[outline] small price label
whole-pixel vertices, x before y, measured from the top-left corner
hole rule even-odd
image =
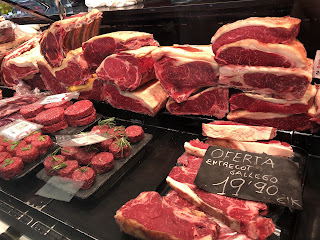
[[[69,92],[71,93],[65,93],[53,95],[45,97],[43,100],[41,100],[40,104],[46,104],[58,102],[66,100],[69,100],[73,98],[77,98],[79,94],[74,92]]]
[[[301,178],[299,168],[296,163],[288,159],[272,156],[265,154],[259,154],[242,151],[215,146],[210,146],[205,155],[194,183],[200,188],[216,194],[256,201],[286,206],[297,209],[302,209],[302,191]]]
[[[57,144],[64,147],[75,147],[91,145],[97,143],[104,141],[108,139],[109,138],[92,132],[88,132],[90,133],[86,133],[75,135],[57,135],[56,138]]]
[[[84,145],[82,146],[89,145],[90,145],[101,142],[105,140],[107,140],[108,139],[104,137],[96,134],[93,134],[89,135],[78,138],[73,139],[72,141],[79,145]]]
[[[313,77],[314,78],[320,79],[320,50],[317,50],[314,62]]]
[[[23,120],[17,120],[12,123],[8,125],[7,125],[0,130],[0,134],[12,140],[14,140],[16,141],[21,139],[42,127],[42,125],[41,125]]]

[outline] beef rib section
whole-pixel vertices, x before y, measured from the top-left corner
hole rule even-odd
[[[220,75],[218,83],[242,90],[250,91],[261,94],[289,100],[299,99],[303,97],[312,80],[313,59],[312,61],[310,58],[308,66],[304,69],[296,68],[289,68],[263,67],[244,66],[228,65],[220,67],[219,71]]]
[[[307,55],[306,51],[302,43],[295,39],[288,44],[281,44],[263,43],[253,39],[247,39],[225,45],[218,49],[216,53],[215,58],[216,62],[220,65],[237,65],[260,66],[280,67],[289,68],[304,68],[308,64]]]
[[[106,57],[112,54],[121,52],[122,51],[137,49],[144,46],[159,46],[159,44],[155,39],[154,41],[153,35],[148,33],[135,31],[119,31],[96,36],[83,43],[82,46],[84,52],[84,56],[90,67],[96,69]]]
[[[168,96],[161,85],[160,82],[155,79],[143,85],[139,88],[132,92],[122,91],[116,86],[112,84],[108,83],[104,83],[102,91],[103,96],[105,101],[115,108],[131,111],[148,115],[154,116],[165,106]]]
[[[218,75],[218,64],[214,61],[214,56],[209,45],[207,46],[202,46],[177,45],[170,47],[160,47],[151,53],[155,61],[155,65],[154,66],[156,75],[160,82],[167,92],[176,102],[180,103],[186,100],[194,92],[201,87],[216,86],[218,81],[217,77]]]
[[[88,13],[81,13],[64,19],[59,21],[54,22],[44,33],[44,35],[40,43],[41,48],[41,52],[49,64],[53,67],[59,67],[68,52],[69,51],[81,47],[82,43],[95,36],[99,33],[100,20],[102,17],[102,12],[96,9],[94,9]]]
[[[225,87],[215,86],[216,87],[211,87],[204,90],[190,97],[185,101],[181,103],[177,103],[173,98],[169,98],[169,99],[166,105],[166,109],[173,115],[186,115],[188,114],[193,115],[197,115],[214,116],[220,119],[224,117],[229,111],[229,104],[228,100],[229,94],[229,89]]]
[[[121,230],[126,233],[141,239],[157,239],[180,240],[199,240],[204,239],[213,240],[218,236],[219,226],[215,222],[204,216],[196,216],[189,212],[177,207],[171,205],[162,197],[156,192],[141,192],[136,198],[131,200],[125,204],[116,212],[115,219]]]
[[[125,91],[133,91],[145,83],[155,78],[154,67],[154,61],[150,53],[158,47],[154,46],[147,46],[134,50],[130,50],[111,55],[105,58],[101,64],[96,71],[99,78],[113,84],[117,85],[120,90]]]
[[[299,33],[300,25],[301,20],[287,16],[285,17],[253,17],[227,24],[220,27],[211,40],[213,52],[215,53],[221,46],[244,39],[255,39],[261,42],[268,43],[287,43],[294,39]]]

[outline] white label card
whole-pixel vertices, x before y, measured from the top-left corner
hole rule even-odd
[[[317,50],[314,62],[313,77],[314,78],[320,79],[320,50]]]
[[[21,139],[33,132],[41,128],[43,126],[41,125],[23,120],[17,120],[12,123],[8,125],[7,125],[0,130],[0,134],[12,140],[14,140],[16,141]]]
[[[58,102],[66,100],[71,100],[73,98],[78,98],[79,94],[80,93],[75,92],[71,92],[69,93],[65,93],[53,95],[45,97],[40,103],[41,104],[46,104]]]
[[[63,147],[68,147],[66,146],[75,147],[91,145],[97,143],[102,142],[108,139],[110,137],[108,137],[98,134],[91,132],[87,133],[84,133],[76,135],[56,135],[56,138],[57,144]]]
[[[93,135],[90,135],[74,139],[72,141],[79,145],[89,145],[104,141],[105,140],[107,140],[107,138],[101,136],[96,134],[91,134]]]

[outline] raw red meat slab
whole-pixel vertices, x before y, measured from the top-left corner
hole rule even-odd
[[[214,59],[214,56],[209,46],[202,46],[176,45],[172,47],[161,47],[152,52],[152,55],[155,61],[154,67],[157,78],[166,91],[176,102],[180,103],[188,99],[189,96],[198,89],[202,87],[214,86],[218,84],[217,78],[218,74],[218,66]]]
[[[193,115],[197,115],[214,116],[220,119],[224,117],[229,111],[229,104],[228,100],[229,96],[229,89],[225,87],[210,87],[190,97],[185,101],[181,103],[177,103],[174,99],[170,97],[166,105],[166,109],[173,115],[186,115],[188,114]]]
[[[287,16],[285,17],[253,17],[227,24],[220,27],[211,40],[213,52],[215,53],[220,47],[226,44],[244,39],[255,39],[261,42],[270,43],[282,43],[289,42],[297,36],[299,32],[301,20]]]
[[[82,46],[84,52],[84,56],[90,67],[91,68],[97,68],[106,57],[112,54],[127,50],[136,49],[140,48],[144,46],[159,46],[159,43],[153,39],[153,35],[148,33],[143,32],[131,31],[117,31],[119,32],[114,32],[101,35],[94,37],[83,43]]]
[[[115,54],[106,57],[96,71],[99,78],[106,81],[114,84],[118,86],[120,90],[125,91],[133,91],[145,83],[155,78],[154,67],[154,61],[150,53],[158,47],[152,46],[148,46],[133,50],[125,51]]]
[[[141,239],[172,239],[195,240],[206,239],[211,240],[215,239],[218,234],[218,225],[214,222],[203,216],[196,216],[179,208],[173,206],[167,203],[164,198],[160,196],[157,192],[144,192],[139,194],[136,198],[131,200],[124,205],[116,212],[115,219],[121,230],[128,234]]]
[[[215,58],[216,62],[220,65],[237,65],[260,66],[280,67],[287,68],[304,68],[308,64],[306,51],[304,47],[298,40],[294,40],[288,44],[280,44],[262,43],[258,41],[251,39],[247,39],[225,45],[218,49],[216,53]]]

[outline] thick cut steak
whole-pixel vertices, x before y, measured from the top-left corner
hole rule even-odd
[[[261,94],[289,100],[299,99],[303,97],[308,87],[312,80],[312,71],[313,61],[310,59],[308,67],[304,69],[292,68],[262,67],[243,66],[229,65],[220,67],[219,71],[220,75],[219,80],[220,84],[224,84],[228,86],[243,90],[246,90]]]
[[[154,46],[147,46],[135,50],[131,50],[125,51],[115,54],[106,57],[96,71],[99,78],[106,81],[114,84],[118,86],[120,90],[125,91],[133,91],[145,83],[155,78],[154,67],[154,61],[150,53],[158,47]]]
[[[295,38],[299,34],[300,24],[301,20],[287,16],[285,17],[266,17],[262,18],[258,17],[253,17],[227,24],[220,27],[211,40],[213,52],[215,53],[223,45],[244,39],[255,39],[261,42],[268,43],[285,43],[289,42]]]
[[[119,32],[114,32],[96,36],[83,43],[82,46],[84,52],[84,56],[90,67],[91,68],[97,68],[106,57],[112,54],[121,52],[122,51],[137,49],[144,46],[159,46],[158,42],[154,40],[153,35],[148,33],[143,32],[131,31],[117,31]]]
[[[194,215],[188,211],[185,211],[166,202],[167,201],[156,192],[141,192],[137,198],[131,200],[124,205],[116,212],[115,219],[121,230],[128,234],[141,239],[157,239],[180,240],[193,240],[207,239],[209,240],[216,239],[219,227],[216,223],[205,216],[198,216]]]
[[[304,47],[298,40],[294,40],[288,44],[280,44],[262,43],[256,40],[251,39],[242,40],[222,46],[216,53],[215,58],[216,62],[220,65],[237,65],[260,66],[270,66],[274,67],[295,68],[304,68],[308,64],[307,55],[306,51]]]
[[[246,92],[241,93],[233,94],[229,100],[230,104],[230,109],[232,110],[243,109],[252,112],[267,112],[282,113],[295,114],[306,113],[313,103],[316,92],[316,87],[310,84],[306,91],[304,95],[301,99],[293,100],[278,99],[257,94]]]
[[[245,142],[223,139],[219,139],[209,138],[206,142],[207,144],[224,147],[238,150],[251,152],[256,153],[265,153],[269,155],[284,157],[289,158],[293,156],[293,149],[288,143],[275,140],[268,141],[262,142]]]
[[[109,103],[113,107],[126,110],[144,114],[154,116],[164,107],[168,97],[166,93],[160,83],[156,80],[152,80],[145,84],[139,88],[132,92],[122,91],[113,84],[105,83],[102,89],[105,101]]]
[[[185,142],[184,145],[185,152],[190,155],[193,155],[200,158],[203,158],[207,150],[210,145],[202,142],[197,139],[196,140],[192,140],[189,142]]]
[[[59,67],[62,61],[65,57],[68,51],[81,47],[82,43],[86,41],[92,37],[97,35],[99,31],[100,20],[102,16],[102,12],[95,9],[90,12],[78,14],[53,23],[45,33],[40,43],[41,48],[41,52],[50,65],[54,67]]]
[[[229,89],[224,87],[211,87],[204,90],[190,97],[185,101],[181,103],[177,103],[173,98],[169,98],[169,99],[166,105],[166,109],[173,115],[186,115],[188,114],[193,115],[197,115],[214,116],[220,119],[224,117],[229,111],[229,104],[228,100],[229,94]]]
[[[162,85],[168,93],[176,102],[180,103],[184,101],[194,92],[201,87],[215,86],[217,84],[218,66],[214,59],[214,56],[209,46],[181,46],[177,45],[172,47],[161,47],[152,52],[152,55],[155,61],[155,65],[154,66],[156,75]]]
[[[251,112],[244,110],[236,110],[230,112],[227,116],[228,120],[251,125],[266,126],[274,127],[278,129],[286,130],[290,130],[301,131],[308,130],[310,127],[310,120],[311,116],[306,113],[298,114],[282,114],[278,113],[260,112]]]
[[[202,134],[209,137],[213,138],[217,138],[233,140],[240,141],[249,141],[268,140],[273,139],[276,135],[277,129],[272,127],[252,126],[231,122],[225,121],[215,121],[208,124],[202,124]]]

